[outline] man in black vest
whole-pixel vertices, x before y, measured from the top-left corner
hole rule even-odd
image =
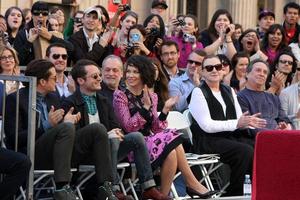
[[[189,109],[195,121],[192,126],[192,132],[198,134],[193,134],[193,142],[196,153],[213,153],[220,154],[220,160],[224,163],[229,165],[231,169],[230,184],[226,191],[226,196],[243,195],[243,183],[245,174],[251,174],[252,170],[254,139],[251,135],[248,134],[247,127],[265,127],[266,121],[257,117],[258,113],[251,116],[246,113],[242,113],[241,109],[234,90],[228,86],[221,84],[222,70],[222,65],[220,59],[216,56],[208,56],[204,58],[202,66],[202,73],[204,80],[202,84],[193,90],[189,107]]]

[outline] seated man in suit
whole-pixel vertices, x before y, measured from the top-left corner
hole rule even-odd
[[[148,151],[142,134],[139,132],[134,132],[124,135],[114,114],[111,103],[108,99],[100,94],[101,87],[100,82],[102,81],[100,69],[96,63],[89,60],[84,59],[78,61],[73,67],[71,73],[74,80],[77,86],[77,89],[74,94],[65,99],[63,103],[63,108],[67,110],[73,107],[75,112],[80,112],[82,117],[78,124],[77,128],[83,128],[94,122],[102,125],[107,129],[108,137],[111,138],[112,161],[114,177],[114,185],[118,184],[118,181],[116,171],[117,162],[123,159],[131,152],[133,152],[134,160],[137,170],[139,180],[144,191],[142,196],[145,198],[160,200],[169,199],[154,188],[155,184],[153,177]],[[121,200],[126,198],[115,189],[114,191]],[[116,59],[116,57],[110,56],[111,59],[105,61],[109,62]]]
[[[98,192],[102,197],[106,197],[110,200],[116,200],[116,197],[111,193],[112,169],[110,159],[110,148],[105,127],[103,125],[96,123],[91,124],[80,129],[75,132],[75,125],[81,118],[80,112],[72,115],[74,108],[70,108],[66,113],[59,106],[60,101],[55,93],[56,73],[54,65],[50,62],[41,58],[40,60],[34,60],[29,63],[25,71],[25,76],[33,76],[37,78],[37,87],[36,85],[37,94],[36,103],[37,107],[35,153],[35,169],[54,169],[54,178],[56,185],[56,190],[54,196],[55,200],[74,200],[78,198],[72,190],[69,185],[71,178],[71,164],[76,167],[80,164],[91,164],[95,165]],[[33,105],[28,105],[29,95],[29,85],[27,83],[25,88],[20,89],[19,94],[19,100],[18,149],[23,152],[26,152],[26,148],[28,132],[28,107]],[[12,148],[15,144],[16,102],[16,97],[17,93],[13,93],[7,97],[5,128],[7,139],[7,145]]]

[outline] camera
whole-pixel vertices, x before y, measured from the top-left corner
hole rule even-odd
[[[149,34],[148,32],[148,36],[152,36],[155,37],[159,36],[160,33],[159,32],[158,28],[154,27],[152,29],[151,27]]]
[[[229,27],[227,27],[225,31],[226,35],[227,34],[231,31]]]
[[[185,24],[186,24],[184,20],[180,19],[179,21],[178,19],[178,26],[185,26]]]
[[[43,22],[40,20],[38,21],[37,22],[37,27],[40,28],[43,26]]]
[[[123,8],[123,11],[127,11],[132,9],[131,8],[129,4],[125,4]]]
[[[196,43],[196,37],[193,35],[186,33],[184,33],[183,36],[183,41],[185,42],[192,43]]]
[[[0,30],[0,43],[3,43],[1,44],[6,45],[8,42],[9,36],[7,32],[2,32],[4,31]]]
[[[132,34],[131,37],[131,43],[134,43],[139,41],[140,39],[140,35],[138,34]]]
[[[74,22],[77,23],[82,23],[82,18],[74,18]]]

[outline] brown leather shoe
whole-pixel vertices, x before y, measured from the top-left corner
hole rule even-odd
[[[115,191],[114,194],[117,198],[119,200],[134,200],[134,198],[130,195],[125,195],[121,192],[119,191]]]
[[[144,200],[148,199],[159,200],[171,200],[171,198],[165,195],[164,195],[160,192],[154,187],[151,188],[143,192],[143,198]]]

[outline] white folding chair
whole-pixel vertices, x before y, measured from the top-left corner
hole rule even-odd
[[[199,166],[203,177],[200,181],[200,182],[205,181],[207,188],[212,191],[214,190],[211,180],[209,176],[209,175],[217,168],[213,166],[218,163],[219,163],[219,159],[218,155],[214,154],[208,154],[202,155],[187,153],[186,155],[188,162],[189,166]],[[183,114],[177,111],[170,111],[167,118],[168,124],[168,128],[180,130],[185,130],[188,134],[190,140],[192,143],[192,133],[190,129],[191,121]],[[174,196],[174,198],[178,199],[179,198],[176,190],[173,184],[172,183],[171,190]],[[176,178],[181,174],[179,171],[175,176],[174,178]],[[217,165],[218,169],[219,165]]]

